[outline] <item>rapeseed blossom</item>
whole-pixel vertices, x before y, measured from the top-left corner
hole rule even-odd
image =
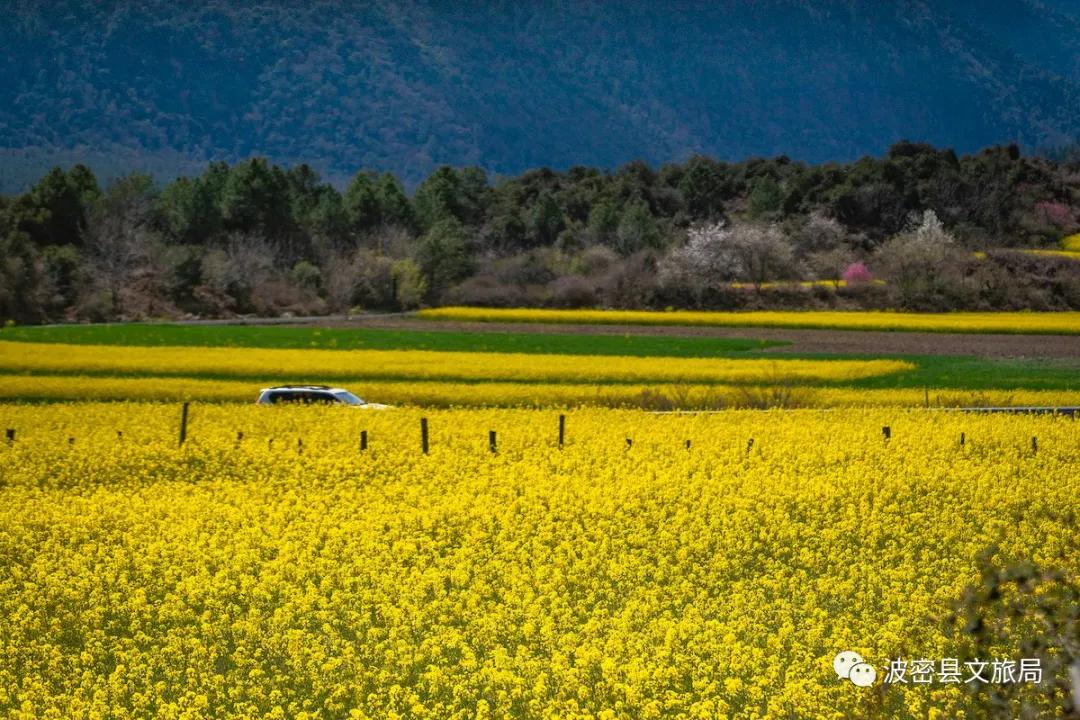
[[[911,362],[888,359],[846,360],[688,358],[423,351],[411,350],[338,350],[190,347],[134,347],[0,342],[0,373],[65,373],[111,375],[246,377],[299,377],[303,378],[438,381],[661,382],[752,383],[763,381],[791,382],[856,380],[914,369]]]
[[[468,307],[442,307],[421,310],[417,314],[423,318],[465,321],[606,324],[683,325],[871,330],[901,330],[937,332],[1048,334],[1080,334],[1080,312],[979,312],[913,313],[878,311],[758,311],[736,312],[702,311],[565,310],[520,308],[512,309]]]
[[[985,416],[897,409],[650,415],[636,411],[583,409],[566,412],[566,445],[557,447],[557,413],[525,410],[398,410],[372,414],[325,407],[191,406],[187,441],[178,445],[176,405],[77,403],[35,406],[0,405],[0,424],[17,432],[0,452],[0,715],[13,718],[86,717],[468,718],[555,717],[603,718],[960,717],[966,698],[957,687],[890,686],[867,689],[836,681],[831,658],[845,648],[879,662],[898,656],[946,657],[953,649],[934,620],[976,575],[975,557],[993,542],[1017,558],[1079,560],[1069,527],[1056,518],[1080,492],[1075,421],[1058,417]],[[419,452],[420,415],[430,419],[430,454]],[[368,431],[368,451],[358,451],[359,431]],[[487,446],[491,429],[498,431],[496,453]]]
[[[965,390],[941,388],[872,389],[810,386],[743,386],[672,383],[611,383],[401,381],[361,380],[343,382],[364,399],[382,403],[436,407],[636,407],[650,409],[702,409],[759,407],[832,408],[871,407],[963,407],[997,405],[1080,406],[1080,392],[1060,390]],[[49,376],[0,374],[0,400],[29,400],[162,401],[253,402],[265,382],[174,377],[107,377],[76,375]]]

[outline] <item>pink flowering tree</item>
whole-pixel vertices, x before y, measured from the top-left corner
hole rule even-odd
[[[1044,222],[1060,227],[1070,226],[1074,223],[1072,210],[1067,206],[1063,204],[1054,202],[1040,202],[1035,205],[1036,215]]]
[[[868,283],[874,279],[874,276],[863,262],[857,261],[847,266],[842,275],[843,280],[849,285],[853,284]]]

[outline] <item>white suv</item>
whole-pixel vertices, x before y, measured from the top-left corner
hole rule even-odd
[[[304,404],[341,404],[373,410],[383,410],[392,406],[382,404],[366,402],[352,393],[344,389],[318,385],[289,385],[262,389],[256,403],[263,405],[270,405],[291,403]]]

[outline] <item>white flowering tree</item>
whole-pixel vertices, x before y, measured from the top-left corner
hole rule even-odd
[[[688,231],[686,244],[672,250],[660,265],[660,279],[663,284],[684,287],[697,292],[705,288],[718,286],[739,278],[746,271],[732,239],[732,231],[724,221],[692,226]]]
[[[824,253],[841,248],[846,236],[846,231],[843,225],[833,218],[827,216],[819,211],[815,211],[810,215],[802,226],[798,228],[795,234],[796,244],[803,253]]]
[[[909,222],[907,231],[889,240],[881,249],[879,258],[889,277],[890,282],[900,294],[902,303],[907,307],[925,307],[929,309],[951,290],[950,285],[958,282],[956,268],[959,249],[955,239],[945,228],[934,211],[928,209],[920,215],[915,215]]]
[[[662,284],[682,286],[696,292],[741,280],[753,282],[758,287],[767,281],[788,276],[794,271],[794,254],[791,244],[777,227],[745,224],[730,225],[723,221],[690,227],[686,244],[673,250],[661,264],[660,275]]]
[[[734,245],[741,258],[745,273],[744,277],[760,289],[763,283],[774,280],[791,279],[795,276],[795,259],[793,246],[789,240],[776,225],[761,226],[755,225],[740,225],[734,229]]]

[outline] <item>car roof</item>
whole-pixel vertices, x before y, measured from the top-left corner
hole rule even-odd
[[[345,391],[343,388],[320,385],[286,385],[284,386],[276,386],[262,389],[262,392],[275,391],[308,391],[313,390],[333,392]]]

